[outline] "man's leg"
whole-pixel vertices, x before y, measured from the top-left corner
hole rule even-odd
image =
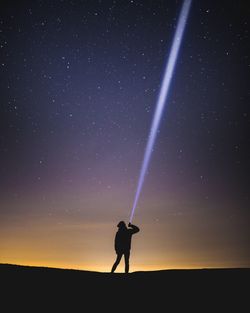
[[[126,251],[128,252],[125,252],[124,256],[125,260],[125,273],[128,273],[129,271],[129,265],[130,251]]]
[[[115,263],[114,263],[112,268],[111,273],[113,273],[120,262],[120,261],[122,257],[122,253],[117,253],[117,257]]]

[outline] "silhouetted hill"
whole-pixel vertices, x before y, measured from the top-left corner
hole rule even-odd
[[[225,309],[235,312],[248,312],[248,287],[250,275],[250,268],[242,268],[178,270],[165,270],[128,273],[128,275],[121,273],[112,274],[108,273],[42,267],[24,266],[5,264],[0,264],[0,273],[2,289],[1,297],[3,306],[5,301],[8,308],[5,312],[12,312],[11,307],[23,312],[23,310],[37,312],[41,309],[44,312],[58,312],[62,310],[69,312],[105,310],[113,311],[126,310],[130,311],[150,309],[157,313],[160,308],[166,312],[182,311],[213,312],[226,312]]]

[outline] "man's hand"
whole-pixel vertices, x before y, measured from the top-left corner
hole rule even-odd
[[[128,226],[130,227],[132,225],[129,221]]]

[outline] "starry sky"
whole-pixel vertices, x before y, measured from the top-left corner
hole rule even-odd
[[[1,92],[0,119],[0,262],[102,271],[110,271],[115,258],[113,241],[119,220],[128,222],[137,186],[137,182],[165,66],[169,53],[182,1],[145,0],[35,1],[0,1],[0,86]],[[249,235],[250,217],[249,180],[250,158],[249,133],[250,111],[249,107],[250,55],[249,34],[250,12],[247,1],[201,1],[193,0],[173,78],[169,95],[158,132],[155,146],[133,221],[142,230],[133,237],[130,264],[131,271],[177,268],[226,267],[250,267]],[[123,260],[116,271],[124,271]]]

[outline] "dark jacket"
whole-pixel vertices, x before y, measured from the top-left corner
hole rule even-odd
[[[131,241],[132,235],[140,231],[140,229],[136,226],[131,224],[130,227],[132,228],[121,227],[117,232],[115,238],[115,249],[117,253],[122,253],[129,252],[131,248]]]

